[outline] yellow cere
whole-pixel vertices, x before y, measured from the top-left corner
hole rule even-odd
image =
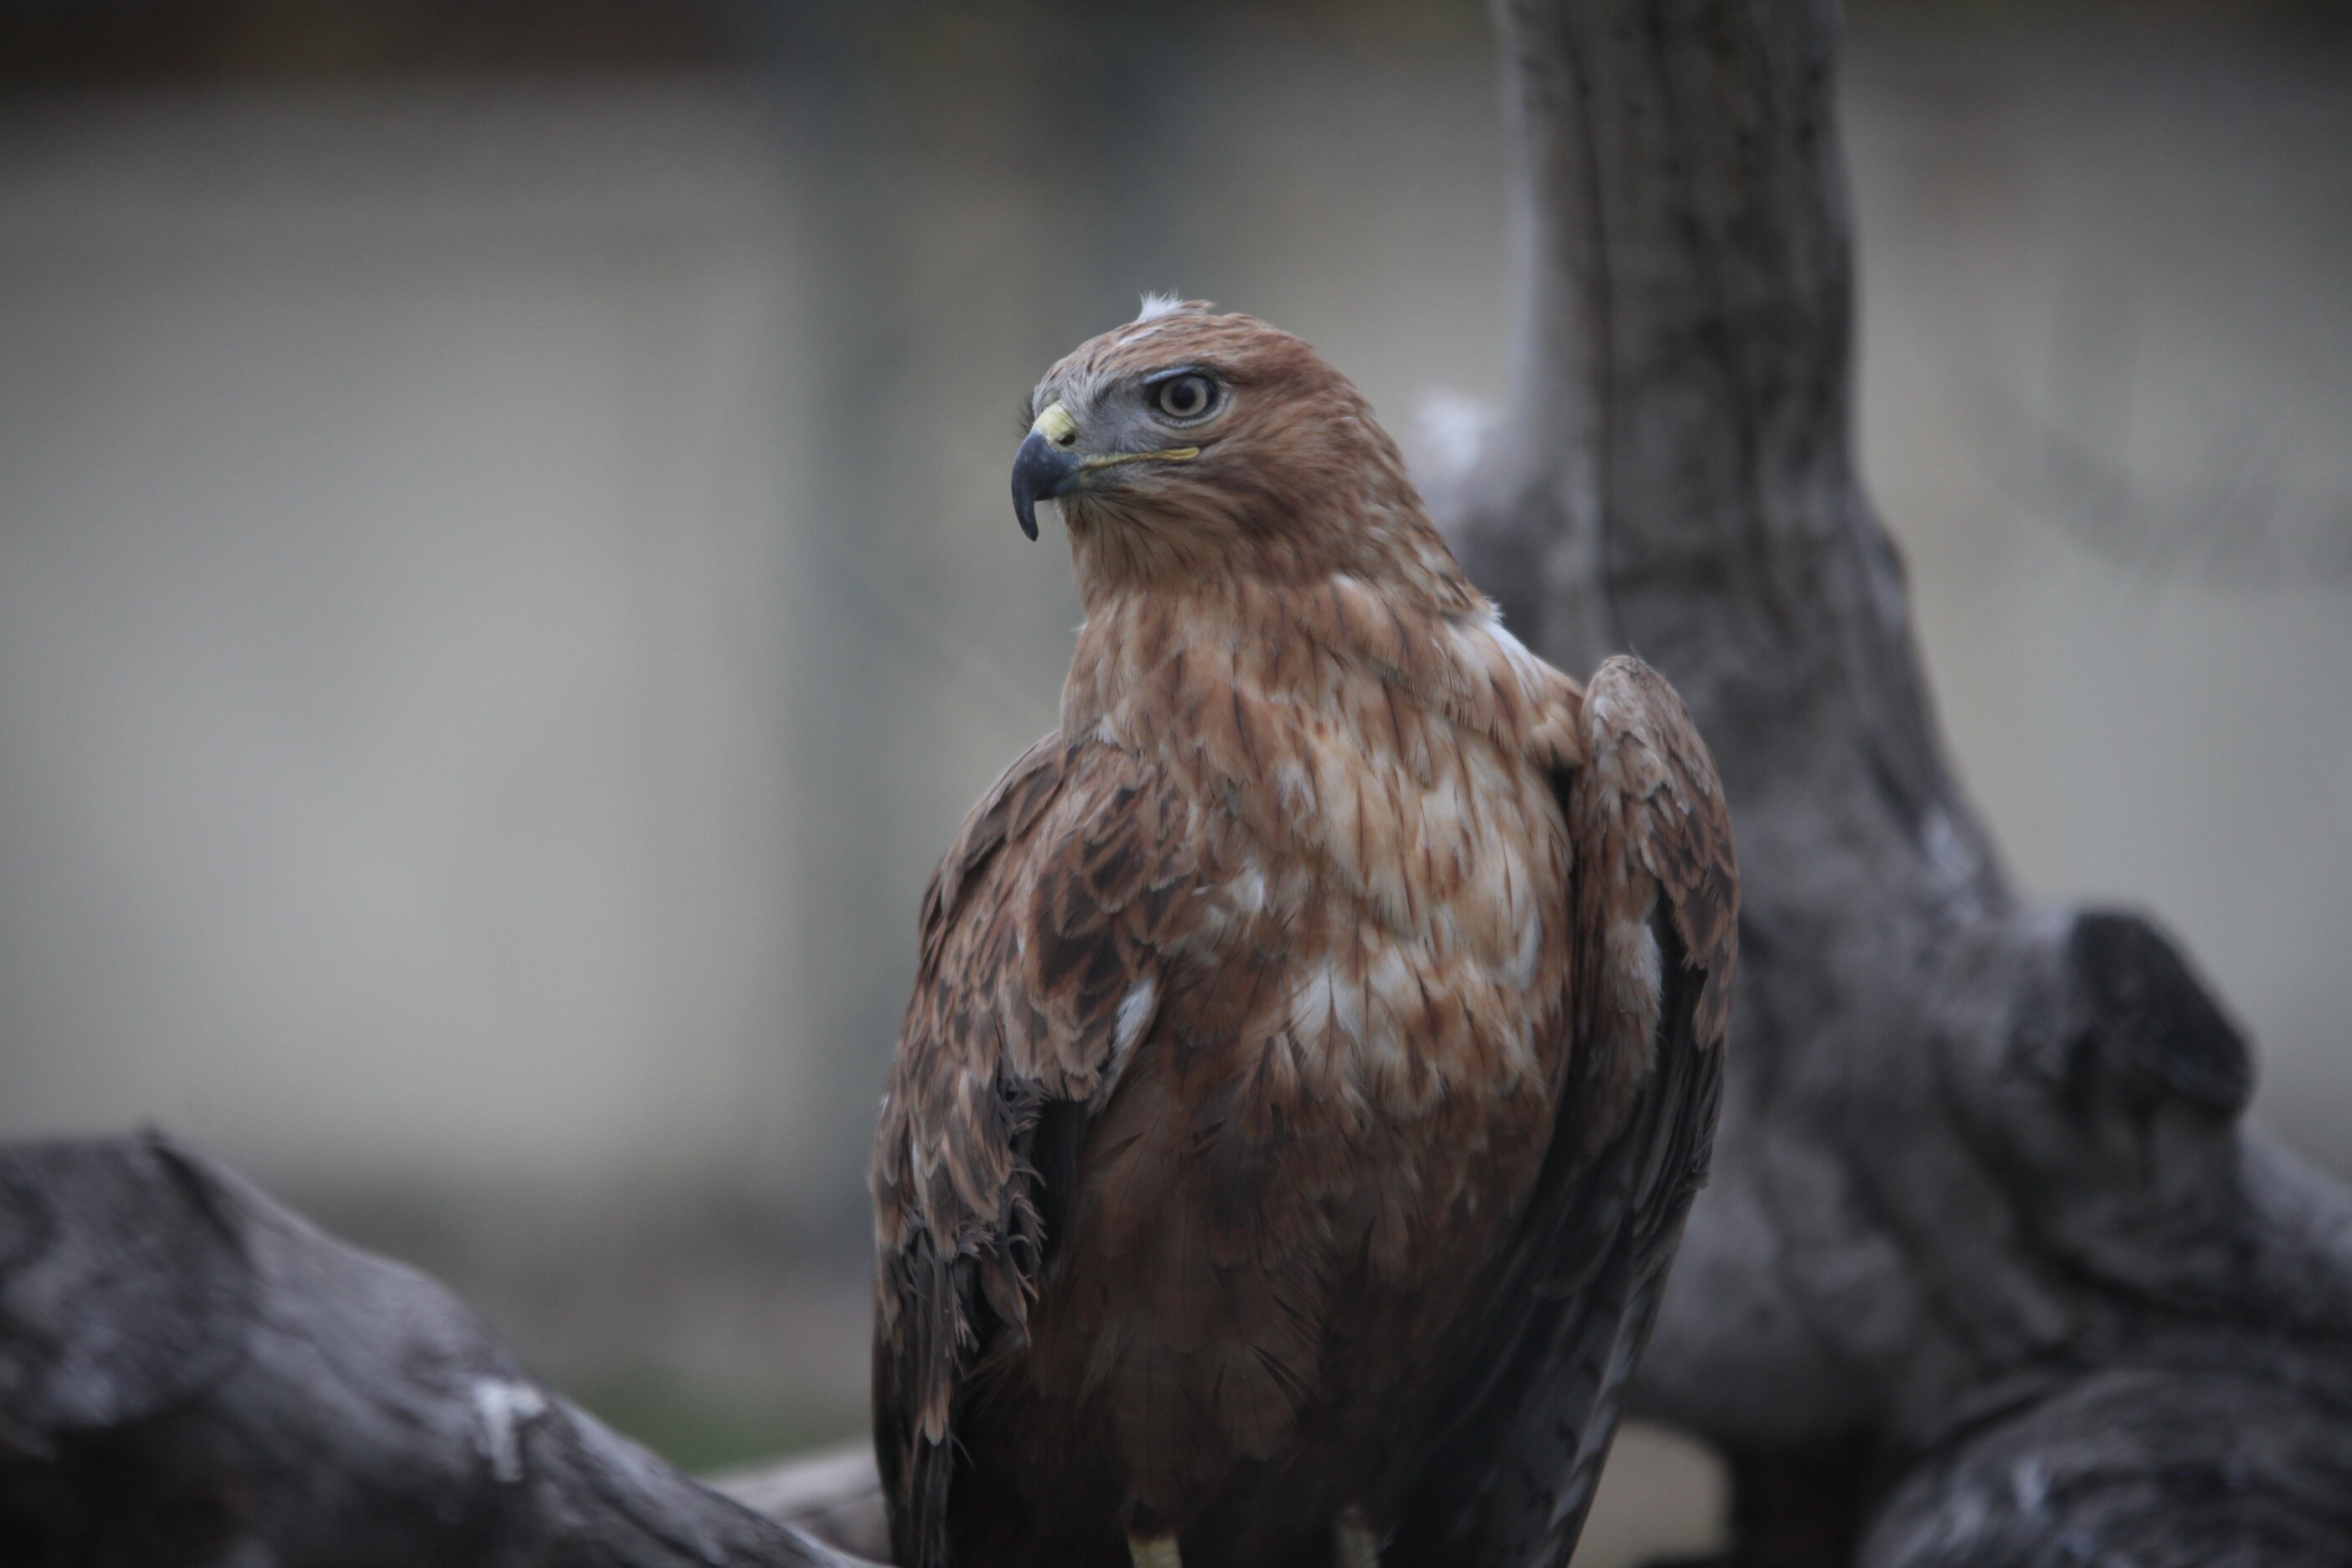
[[[1066,450],[1075,443],[1078,433],[1076,423],[1063,404],[1055,402],[1041,412],[1033,423],[1032,432],[1043,436],[1055,447]],[[1197,446],[1141,452],[1092,456],[1082,459],[1082,468],[1091,469],[1143,460],[1184,461],[1199,457],[1200,449]]]

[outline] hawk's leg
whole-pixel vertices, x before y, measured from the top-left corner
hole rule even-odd
[[[1350,1505],[1336,1517],[1333,1523],[1334,1557],[1336,1568],[1380,1568],[1380,1544],[1378,1537],[1360,1508]]]
[[[1146,1536],[1130,1532],[1128,1539],[1133,1568],[1183,1568],[1177,1538],[1172,1534]]]

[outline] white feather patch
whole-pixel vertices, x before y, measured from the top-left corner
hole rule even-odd
[[[1654,932],[1646,918],[1612,921],[1604,936],[1613,1006],[1622,1015],[1634,1019],[1643,1035],[1654,1028],[1662,1000],[1663,958]]]
[[[1135,1047],[1150,1026],[1156,1011],[1156,979],[1148,975],[1132,984],[1118,1007],[1110,1057],[1093,1094],[1089,1098],[1089,1105],[1097,1108],[1107,1103],[1116,1088]]]
[[[1183,301],[1179,293],[1150,291],[1143,294],[1140,299],[1140,308],[1135,321],[1138,324],[1157,320],[1174,313],[1182,309]]]

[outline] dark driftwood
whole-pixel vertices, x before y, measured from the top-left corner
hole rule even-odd
[[[158,1138],[0,1150],[0,1563],[35,1568],[237,1562],[309,1568],[446,1564],[606,1568],[724,1563],[772,1568],[844,1568],[857,1562],[683,1477],[535,1384],[446,1290],[415,1272],[344,1246],[307,1225],[218,1165]]]
[[[1689,703],[1726,775],[1743,866],[1743,959],[1715,1179],[1695,1209],[1633,1406],[1710,1437],[1733,1458],[1739,1561],[1763,1564],[2352,1563],[2352,1201],[2241,1123],[2252,1077],[2247,1047],[2166,937],[2137,916],[2021,906],[1944,760],[1911,638],[1901,568],[1856,481],[1851,449],[1853,255],[1832,100],[1836,16],[1829,0],[1515,0],[1504,5],[1525,245],[1515,386],[1482,455],[1439,494],[1468,567],[1541,652],[1570,669],[1630,647],[1668,673]]]
[[[1835,20],[1827,0],[1533,0],[1502,6],[1523,191],[1519,356],[1511,400],[1477,460],[1433,489],[1472,569],[1541,651],[1571,669],[1631,647],[1669,672],[1698,716],[1728,781],[1745,868],[1744,962],[1715,1181],[1697,1206],[1635,1394],[1637,1410],[1706,1435],[1732,1458],[1740,1564],[2336,1564],[2352,1561],[2352,1203],[2240,1124],[2252,1077],[2245,1046],[2163,935],[2137,917],[2021,907],[1940,753],[1895,556],[1854,481],[1850,447],[1852,258],[1832,102]],[[412,1273],[341,1247],[201,1159],[138,1142],[0,1152],[0,1563],[201,1562],[257,1537],[279,1563],[845,1563],[815,1538],[873,1539],[871,1465],[856,1456],[739,1482],[737,1496],[808,1528],[796,1533],[675,1474],[533,1384],[446,1293]]]

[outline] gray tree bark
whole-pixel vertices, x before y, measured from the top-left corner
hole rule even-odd
[[[414,1271],[344,1246],[311,1227],[215,1163],[158,1137],[0,1149],[0,1563],[44,1568],[215,1563],[403,1568],[432,1563],[492,1568],[682,1568],[724,1563],[755,1568],[851,1568],[860,1561],[685,1478],[536,1384],[446,1291]]]
[[[1470,568],[1540,652],[1572,670],[1631,647],[1675,680],[1722,763],[1744,861],[1743,965],[1714,1182],[1697,1205],[1635,1394],[1636,1408],[1718,1444],[1735,1476],[1735,1563],[1769,1567],[2352,1563],[2352,1201],[2241,1124],[2252,1074],[2246,1046],[2169,942],[2137,915],[2031,909],[2017,901],[1940,752],[1895,554],[1855,482],[1851,450],[1852,253],[1832,100],[1837,19],[1828,0],[1503,0],[1507,93],[1518,157],[1520,266],[1513,392],[1477,460],[1430,488]],[[214,1164],[157,1140],[0,1150],[0,1563],[850,1563],[877,1550],[871,1464],[851,1458],[745,1479],[730,1499],[677,1475],[532,1383],[446,1291],[321,1236]]]
[[[2352,1202],[2241,1122],[2252,1079],[2248,1048],[2171,943],[2135,914],[2028,908],[2014,897],[1942,753],[1910,633],[1901,565],[1857,483],[1852,453],[1853,258],[1833,97],[1837,17],[1830,0],[1506,0],[1507,93],[1520,165],[1517,362],[1509,403],[1477,462],[1437,493],[1466,565],[1542,654],[1573,670],[1629,647],[1666,672],[1684,695],[1723,768],[1743,865],[1742,968],[1713,1184],[1696,1205],[1634,1394],[1634,1409],[1706,1436],[1732,1458],[1741,1563],[2352,1563]]]

